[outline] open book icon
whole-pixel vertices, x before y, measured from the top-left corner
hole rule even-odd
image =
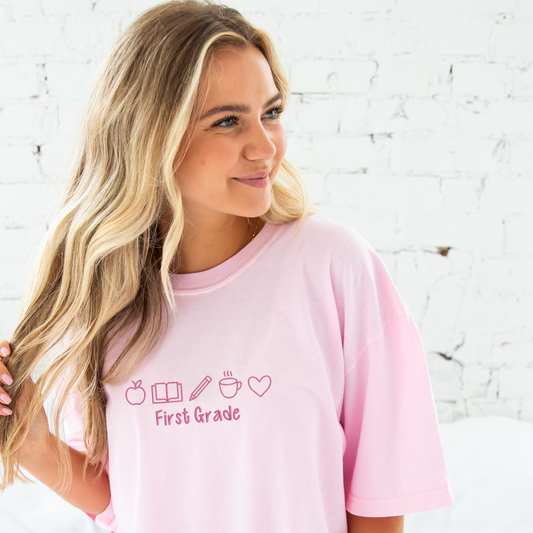
[[[182,390],[182,384],[178,382],[169,382],[167,383],[156,383],[151,386],[152,398],[152,404],[180,402],[183,401]]]

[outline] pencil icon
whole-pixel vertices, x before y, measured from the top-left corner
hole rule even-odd
[[[191,401],[197,398],[212,380],[211,376],[206,376],[202,381],[196,388],[192,393],[189,400]]]

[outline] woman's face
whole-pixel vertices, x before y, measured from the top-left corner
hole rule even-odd
[[[200,118],[196,130],[186,132],[191,139],[185,158],[176,170],[186,216],[198,220],[217,220],[222,215],[235,215],[245,217],[254,217],[262,215],[269,209],[271,202],[271,187],[286,151],[286,137],[279,119],[281,96],[274,82],[269,65],[261,52],[254,47],[242,49],[234,48],[217,52],[208,78],[209,84],[203,83],[200,88],[201,104],[198,114]]]

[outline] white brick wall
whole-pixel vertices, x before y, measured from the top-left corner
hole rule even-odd
[[[226,3],[241,10],[251,21],[274,34],[292,85],[293,98],[283,120],[289,139],[288,157],[302,169],[321,214],[351,225],[365,235],[382,256],[415,317],[425,345],[440,419],[447,422],[466,416],[496,414],[533,421],[533,67],[533,3],[529,0],[308,0],[230,0]],[[8,337],[15,322],[29,259],[43,237],[65,175],[71,142],[98,66],[121,31],[143,10],[157,2],[145,0],[1,0],[0,11],[0,337]],[[445,257],[438,248],[451,248]]]

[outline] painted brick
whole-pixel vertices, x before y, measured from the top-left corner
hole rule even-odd
[[[344,114],[343,109],[345,102],[339,99],[332,99],[328,95],[319,95],[314,95],[304,96],[301,102],[296,109],[298,125],[297,131],[304,132],[308,134],[317,133],[329,133],[334,134],[340,130],[340,116]]]
[[[37,65],[29,63],[24,63],[20,64],[14,64],[2,65],[2,74],[0,78],[0,100],[29,98],[38,96],[41,90],[41,85]]]
[[[38,101],[33,101],[26,103],[11,103],[0,109],[0,143],[15,140],[23,140],[41,144],[47,138],[54,135],[57,129],[57,115],[54,107],[47,106]]]
[[[519,419],[522,420],[533,423],[533,399],[524,399],[521,403],[521,408],[519,412]],[[513,415],[510,416],[513,417]]]
[[[295,61],[290,71],[290,79],[293,92],[356,94],[364,94],[369,90],[372,77],[376,74],[377,64],[372,61],[344,61],[315,59],[317,60],[301,60]]]
[[[504,293],[514,294],[526,291],[533,291],[533,277],[531,274],[533,271],[533,258],[527,258],[523,257],[518,261],[512,257],[506,257],[502,258],[484,258],[479,268],[477,278],[480,290],[492,290]]]
[[[511,91],[512,75],[512,71],[506,64],[490,63],[453,63],[453,94],[456,96],[469,96],[494,100],[503,99],[507,97]]]
[[[505,213],[529,213],[532,211],[533,189],[533,180],[526,178],[510,178],[505,180],[491,179],[485,180],[480,199],[479,206],[481,211]]]
[[[309,191],[310,195],[311,202],[314,204],[324,204],[327,200],[327,195],[325,183],[326,183],[326,176],[323,174],[312,173],[306,172],[303,176]]]
[[[10,339],[12,336],[20,310],[20,299],[0,299],[0,339]]]
[[[350,59],[353,55],[353,42],[357,34],[355,17],[348,14],[341,19],[334,13],[329,11],[318,16],[309,16],[305,14],[297,17],[285,17],[278,21],[277,33],[279,37],[281,47],[286,50],[291,59],[302,59],[311,57],[331,60]],[[313,39],[301,39],[302,35],[312,35]],[[292,2],[285,2],[286,6]]]
[[[441,208],[441,200],[439,182],[438,178],[405,177],[395,176],[396,177],[362,174],[340,174],[329,176],[327,187],[330,197],[331,205],[352,205],[356,207],[364,206],[389,207],[399,210],[420,211],[430,211]]]
[[[453,110],[449,104],[445,103],[439,102],[432,98],[414,98],[410,97],[405,101],[404,110],[406,119],[400,123],[404,126],[403,131],[423,131],[442,132],[449,131],[450,123]]]
[[[373,143],[369,137],[352,137],[337,136],[333,137],[322,137],[314,139],[292,139],[287,150],[287,157],[297,165],[307,169],[312,169],[320,171],[351,171],[379,165],[380,152],[384,149],[381,145]]]
[[[482,58],[487,56],[490,51],[490,45],[494,24],[493,20],[467,20],[462,17],[456,16],[453,21],[446,23],[442,20],[438,22],[435,20],[431,23],[424,24],[421,29],[420,38],[425,44],[424,50],[428,56],[468,57],[475,56]],[[425,4],[433,8],[438,4],[433,2]],[[450,32],[450,25],[453,25],[453,33]],[[461,13],[460,9],[457,13]]]
[[[3,55],[10,57],[31,56],[36,59],[40,59],[51,56],[56,53],[61,55],[62,30],[61,21],[53,17],[45,18],[41,16],[34,16],[32,17],[24,17],[2,25],[1,29],[2,35],[2,47]]]
[[[529,98],[533,97],[533,63],[530,64],[513,68],[513,85],[512,96],[520,98]]]
[[[50,96],[55,97],[77,98],[77,100],[88,100],[92,87],[96,80],[96,65],[90,63],[56,62],[48,61],[45,67],[47,80],[46,83]]]
[[[104,46],[109,49],[118,37],[118,29],[113,18],[106,17],[105,15],[94,13],[88,16],[78,15],[65,17],[64,24],[62,29],[65,48],[63,55],[72,60],[83,62],[94,54],[94,51]]]
[[[455,354],[455,358],[466,365],[483,364],[491,364],[490,355],[493,344],[493,332],[487,332],[479,331],[475,325],[468,324],[468,328],[463,319],[464,313],[460,313],[458,323],[461,323],[461,327],[466,329],[464,342],[460,348],[458,348]],[[488,390],[490,390],[490,384]]]
[[[405,113],[405,102],[403,98],[399,97],[394,98],[378,99],[366,99],[362,101],[366,104],[361,104],[360,109],[362,116],[360,117],[358,111],[355,110],[356,115],[353,120],[359,120],[364,125],[365,131],[369,133],[388,132],[392,133],[406,131],[409,127],[408,122],[408,118]],[[341,132],[345,121],[344,117],[341,123]],[[350,117],[350,109],[346,112]]]
[[[92,11],[92,0],[40,0],[40,5],[44,15],[71,14],[88,13]]]
[[[353,53],[363,56],[374,57],[388,57],[398,54],[411,54],[419,50],[422,44],[415,27],[397,19],[387,20],[380,19],[375,21],[366,17],[362,20],[358,18],[353,25],[351,39],[349,43],[353,49]]]
[[[516,140],[510,143],[510,154],[508,166],[508,171],[529,178],[533,177],[533,140],[523,141]]]
[[[26,145],[4,146],[0,145],[0,183],[36,181],[40,178],[40,170],[38,164],[38,160],[35,147],[30,145]]]
[[[431,139],[394,139],[392,145],[391,168],[394,173],[411,173],[435,175],[449,174],[455,171],[460,172],[469,172],[479,174],[494,173],[496,169],[496,162],[493,154],[497,145],[496,141],[468,139],[449,139],[436,137]]]
[[[75,100],[76,101],[60,100],[58,112],[59,124],[58,133],[62,136],[67,136],[75,134],[79,125],[84,111],[86,102]]]
[[[500,371],[500,398],[533,398],[533,368],[502,368]]]
[[[289,139],[287,158],[300,168],[323,215],[343,222],[359,230],[380,253],[419,325],[430,366],[439,420],[456,420],[467,416],[497,414],[533,420],[533,398],[500,398],[514,383],[504,369],[531,370],[531,339],[533,308],[531,179],[533,175],[533,38],[533,2],[526,0],[451,0],[436,3],[417,0],[271,0],[235,0],[229,4],[242,10],[254,24],[269,31],[277,45],[295,93],[282,121]],[[0,13],[0,195],[7,208],[0,215],[0,245],[11,253],[0,258],[0,338],[9,336],[18,309],[23,266],[41,241],[71,158],[75,132],[93,82],[93,75],[119,34],[142,11],[158,3],[154,0],[26,0],[2,2]],[[452,246],[446,257],[437,253],[437,246]],[[437,352],[453,356],[446,361]]]
[[[426,354],[428,368],[430,372],[431,384],[434,394],[435,400],[456,401],[461,397],[462,379],[462,367],[456,363],[444,360],[443,358],[430,352]]]
[[[54,142],[47,143],[41,146],[41,151],[40,162],[43,175],[50,181],[64,181],[71,164],[75,146],[73,137],[68,137],[61,142],[59,139]]]
[[[25,184],[4,184],[0,185],[0,198],[9,198],[9,202],[2,202],[2,209],[0,213],[0,224],[9,228],[30,228],[48,220],[52,211],[55,206],[55,198],[56,190],[51,184],[45,183],[27,183]]]
[[[467,404],[468,416],[474,417],[485,416],[499,416],[515,418],[521,407],[521,401],[516,399],[496,400],[490,400],[474,398],[475,399],[468,399]]]
[[[442,178],[442,195],[445,212],[464,212],[469,213],[477,211],[478,197],[478,193],[481,186],[480,180],[474,179],[466,179]]]
[[[495,58],[501,58],[520,57],[530,60],[533,58],[533,36],[529,24],[523,23],[517,19],[513,18],[508,18],[506,24],[496,24],[491,35],[491,56]]]
[[[501,252],[504,236],[502,219],[498,215],[456,213],[452,214],[428,214],[402,213],[399,220],[402,244],[409,246],[456,247],[460,249],[489,254],[495,250]]]
[[[531,360],[533,356],[533,342],[528,331],[519,334],[508,332],[502,332],[493,334],[493,346],[491,352],[490,363],[495,366],[510,365],[516,366],[523,365],[527,365]]]
[[[533,212],[521,214],[513,215],[505,219],[505,253],[514,254],[521,257],[525,257],[529,258],[533,257],[533,239],[530,238],[531,234],[531,228],[533,228]]]
[[[21,298],[20,289],[28,279],[28,258],[24,256],[11,256],[0,255],[0,301],[3,299],[16,299]]]
[[[376,84],[380,93],[387,96],[408,95],[414,97],[426,97],[430,95],[430,78],[431,68],[428,60],[415,62],[399,60],[395,58],[380,61]]]

